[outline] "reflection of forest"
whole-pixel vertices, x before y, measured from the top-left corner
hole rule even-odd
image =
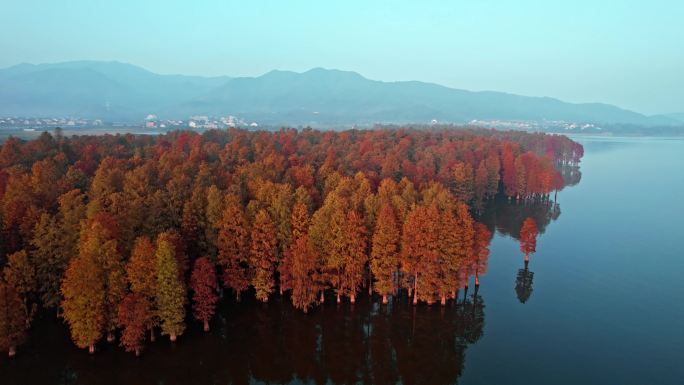
[[[568,165],[560,168],[559,169],[563,178],[564,183],[564,187],[570,187],[579,184],[582,175],[579,166],[572,166]]]
[[[516,278],[516,282],[515,289],[517,297],[520,302],[524,304],[530,297],[533,290],[532,286],[534,273],[529,270],[528,266],[528,262],[525,262],[525,265],[523,269],[519,269]]]
[[[495,230],[502,234],[518,239],[521,227],[524,220],[529,217],[533,218],[536,223],[540,234],[543,234],[548,224],[552,221],[557,220],[561,213],[559,204],[553,199],[532,199],[519,201],[511,200],[500,194],[495,199],[488,201],[481,214],[476,219],[486,224],[491,231]],[[581,172],[579,166],[573,166],[567,165],[559,168],[564,182],[563,188],[576,185],[581,181]]]
[[[48,321],[53,325],[51,333],[33,336],[33,343],[43,345],[35,358],[45,363],[42,371],[32,371],[28,368],[33,364],[27,355],[14,362],[27,370],[13,370],[23,378],[9,378],[9,383],[112,384],[116,383],[213,384],[287,383],[344,384],[360,383],[385,384],[455,384],[462,373],[466,348],[482,338],[484,327],[484,304],[482,298],[476,294],[461,297],[457,305],[441,306],[412,306],[406,298],[383,305],[364,296],[354,306],[329,303],[307,314],[293,308],[288,301],[276,300],[264,305],[251,299],[238,303],[223,304],[217,315],[216,325],[210,334],[202,335],[198,327],[174,346],[163,340],[150,345],[142,357],[136,358],[115,347],[105,348],[96,360],[71,346],[65,330],[55,330],[55,321]]]
[[[544,232],[547,225],[552,221],[557,220],[561,213],[559,204],[551,200],[532,200],[521,202],[509,202],[507,198],[503,197],[499,197],[489,202],[483,212],[477,220],[486,224],[491,231],[495,230],[501,234],[507,235],[517,239],[519,238],[520,230],[525,219],[529,217],[533,218],[537,225],[540,234]]]

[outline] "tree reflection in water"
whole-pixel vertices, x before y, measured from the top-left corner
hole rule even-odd
[[[531,295],[533,290],[532,286],[534,273],[528,269],[528,262],[525,262],[525,265],[523,269],[519,269],[517,274],[515,286],[515,291],[518,299],[523,305],[529,299]]]
[[[39,319],[41,333],[33,334],[29,343],[33,355],[25,354],[12,361],[0,363],[0,372],[4,385],[32,383],[83,384],[219,384],[284,383],[339,384],[365,383],[374,384],[456,384],[462,372],[467,347],[481,339],[484,331],[484,300],[475,292],[445,306],[413,306],[407,298],[393,298],[388,305],[382,305],[379,298],[360,297],[356,305],[344,304],[338,305],[331,301],[307,314],[293,308],[287,299],[277,299],[264,305],[249,297],[239,303],[230,301],[221,305],[211,332],[204,334],[200,325],[194,325],[176,345],[162,340],[150,345],[139,359],[112,345],[98,347],[100,354],[91,356],[72,346],[65,327],[46,314]]]

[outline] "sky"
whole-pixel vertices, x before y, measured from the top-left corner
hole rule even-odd
[[[351,70],[375,80],[420,80],[468,90],[493,90],[532,96],[549,96],[572,102],[605,102],[648,114],[684,112],[684,0],[505,1],[470,0],[434,1],[220,1],[66,0],[60,1],[0,0],[0,68],[22,63],[44,63],[77,60],[114,60],[134,64],[162,74],[257,76],[274,69],[302,71],[317,67]]]

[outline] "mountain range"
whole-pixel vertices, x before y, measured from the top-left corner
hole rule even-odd
[[[419,81],[382,82],[368,79],[354,72],[317,68],[301,73],[274,70],[258,77],[209,77],[157,74],[136,66],[119,62],[75,61],[52,64],[21,64],[0,70],[0,116],[100,118],[107,121],[140,122],[150,113],[166,119],[185,119],[193,115],[225,116],[232,115],[251,121],[273,125],[340,125],[384,123],[422,123],[434,120],[451,123],[464,123],[473,120],[518,120],[541,121],[559,120],[582,123],[607,124],[626,124],[644,126],[683,125],[684,114],[648,116],[607,104],[597,103],[569,103],[548,97],[531,97],[491,91],[472,92]]]

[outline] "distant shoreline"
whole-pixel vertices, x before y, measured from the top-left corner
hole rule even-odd
[[[201,133],[209,130],[207,129],[192,129],[188,127],[173,127],[162,129],[150,129],[142,127],[130,126],[103,126],[97,127],[62,128],[64,136],[111,135],[124,134],[143,135],[149,135],[153,136],[162,135],[174,131],[192,131]],[[535,132],[553,135],[564,135],[569,137],[588,138],[654,138],[663,139],[667,138],[680,139],[684,138],[684,130],[678,135],[670,133],[666,134],[652,134],[609,132],[572,132],[550,131],[498,130],[503,131],[514,131]],[[25,140],[35,139],[45,131],[53,135],[56,127],[44,128],[30,127],[24,128],[14,127],[0,128],[0,143],[11,136]],[[280,127],[275,127],[265,126],[258,129],[267,131],[280,129]],[[355,129],[371,129],[374,127],[355,127]],[[453,126],[456,128],[474,128],[469,126]],[[331,127],[332,130],[342,130],[337,127]],[[237,127],[243,129],[250,130],[250,128],[244,127]],[[326,128],[313,128],[320,130],[326,130]],[[482,128],[489,129],[489,127],[476,126]]]

